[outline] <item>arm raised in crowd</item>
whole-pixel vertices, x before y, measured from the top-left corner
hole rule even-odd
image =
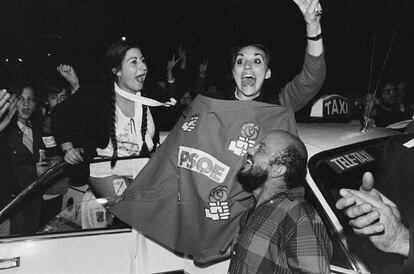
[[[176,90],[175,80],[173,72],[175,65],[181,60],[182,56],[182,54],[179,55],[181,56],[177,59],[175,59],[175,54],[173,54],[172,58],[168,60],[167,65],[167,92],[169,97],[178,98]]]
[[[311,0],[313,1],[305,0],[293,0],[297,5],[303,15],[304,19],[306,23],[307,49],[307,54],[314,56],[320,56],[323,52],[322,31],[320,22],[322,11],[322,9],[320,5],[319,0]]]
[[[282,89],[279,97],[281,105],[290,105],[294,111],[297,111],[306,105],[319,91],[326,77],[326,66],[323,53],[324,51],[322,37],[321,33],[322,33],[320,21],[321,17],[321,9],[319,0],[293,0],[299,8],[303,16],[306,23],[306,34],[307,44],[303,67],[301,72],[290,82]]]
[[[64,64],[60,64],[56,69],[60,74],[71,86],[71,93],[73,94],[79,89],[80,85],[78,77],[73,67],[69,65]]]

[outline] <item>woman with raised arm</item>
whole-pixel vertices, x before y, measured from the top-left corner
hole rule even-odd
[[[52,115],[52,122],[57,142],[61,144],[65,161],[73,165],[82,163],[84,174],[90,174],[89,181],[96,195],[100,197],[121,195],[123,191],[130,182],[138,173],[149,159],[140,159],[117,160],[118,157],[139,156],[148,158],[150,153],[154,148],[153,139],[155,128],[152,116],[148,106],[167,105],[170,103],[162,104],[141,95],[148,69],[142,52],[139,46],[128,41],[120,41],[111,45],[106,52],[105,61],[107,76],[104,86],[85,89],[84,85],[69,99],[57,107]],[[112,160],[107,162],[94,163],[89,166],[84,164],[90,161],[96,156],[106,157]]]

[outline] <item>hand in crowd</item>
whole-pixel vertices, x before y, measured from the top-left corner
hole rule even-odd
[[[64,64],[60,64],[56,69],[66,81],[68,81],[72,88],[72,93],[77,92],[75,91],[80,87],[79,80],[75,71],[72,66]]]
[[[172,57],[167,63],[167,76],[168,81],[172,81],[174,80],[173,73],[173,69],[176,64],[180,61],[181,57],[180,57],[177,59],[175,59],[175,55],[174,53]]]
[[[187,68],[186,67],[186,63],[187,57],[186,52],[183,48],[182,45],[179,45],[178,49],[177,47],[177,51],[179,56],[179,60],[181,60],[180,64],[180,68],[183,69]]]
[[[64,160],[70,164],[78,164],[84,161],[82,155],[80,155],[84,152],[82,148],[69,148],[71,149],[67,149],[65,153]]]
[[[373,187],[374,181],[372,174],[368,172],[364,174],[362,184],[360,190],[344,189],[339,190],[342,198],[337,201],[336,206],[339,210],[344,210],[345,214],[351,219],[349,223],[352,226],[355,233],[368,236],[371,242],[379,249],[385,252],[389,252],[401,254],[406,256],[408,255],[409,231],[401,222],[400,213],[396,205],[385,196]]]
[[[208,66],[208,59],[203,59],[201,64],[199,66],[199,70],[200,76],[204,77],[206,75]]]
[[[322,14],[322,9],[319,0],[293,0],[299,8],[304,17],[305,21],[308,25],[312,24],[319,23],[320,19],[320,15]]]
[[[15,95],[10,95],[5,89],[1,89],[3,90],[0,90],[0,132],[4,130],[9,123],[16,112],[17,108],[17,99]]]
[[[324,49],[321,35],[322,31],[320,20],[322,12],[322,9],[320,5],[319,0],[293,0],[299,8],[303,16],[306,23],[306,28],[307,44],[306,51],[308,55],[315,56],[319,56],[323,53]]]
[[[64,160],[68,163],[74,165],[74,164],[78,164],[84,161],[82,155],[80,154],[84,153],[84,149],[82,148],[74,148],[72,142],[68,142],[60,144],[63,152],[64,150]]]

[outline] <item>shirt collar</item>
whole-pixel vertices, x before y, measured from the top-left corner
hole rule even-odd
[[[27,128],[31,128],[31,123],[29,119],[27,122],[27,124],[23,124],[22,122],[18,120],[17,123],[18,126],[21,131],[22,129],[22,131],[26,129]]]
[[[298,198],[303,198],[305,194],[305,190],[304,187],[294,187],[296,188],[289,189],[285,191],[279,193],[274,196],[273,197],[271,200],[278,198],[283,195],[287,197],[288,199],[292,201]]]

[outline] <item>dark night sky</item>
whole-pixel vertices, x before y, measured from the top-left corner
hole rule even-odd
[[[44,70],[61,61],[73,64],[81,76],[97,71],[106,46],[123,35],[142,44],[153,75],[164,68],[166,60],[177,45],[181,43],[193,49],[191,54],[194,65],[202,58],[209,58],[210,75],[222,76],[228,67],[228,52],[230,47],[241,41],[257,41],[267,44],[273,52],[273,74],[281,85],[300,70],[305,44],[304,22],[296,5],[291,0],[216,0],[204,1],[182,0],[0,0],[0,33],[1,37],[0,60],[0,81],[5,82],[10,73],[16,73],[16,68],[29,68],[40,76]],[[324,10],[322,21],[328,76],[323,89],[323,93],[353,91],[367,91],[374,32],[376,36],[373,83],[374,87],[394,32],[399,24],[397,36],[383,77],[394,79],[400,77],[414,84],[414,9],[408,0],[320,0]],[[16,62],[18,56],[24,58],[24,63]],[[52,52],[52,57],[47,57],[47,52]],[[4,63],[7,57],[10,63]]]

